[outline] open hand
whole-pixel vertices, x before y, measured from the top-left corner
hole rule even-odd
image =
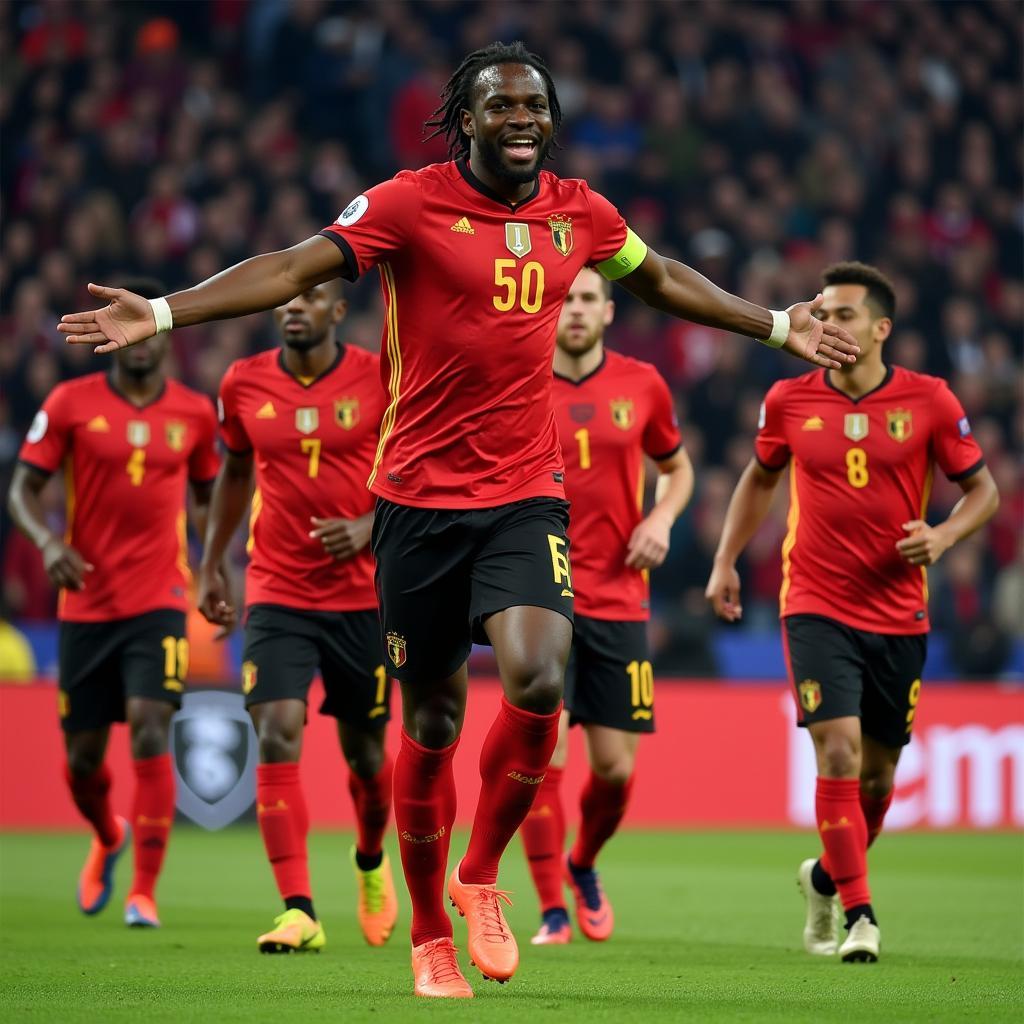
[[[99,309],[63,315],[57,329],[66,335],[68,344],[93,344],[98,346],[94,351],[100,354],[112,352],[140,342],[156,334],[158,329],[148,299],[124,289],[108,287],[90,283],[87,290],[98,298],[108,300],[108,305]]]
[[[742,606],[740,602],[740,579],[735,566],[723,566],[715,563],[704,595],[711,604],[717,616],[728,622],[736,622],[742,618]]]
[[[59,537],[52,537],[41,549],[45,571],[55,587],[79,591],[85,588],[85,576],[94,570],[93,565],[85,561],[79,552],[65,543]]]
[[[229,634],[237,622],[237,610],[231,599],[230,585],[223,567],[204,565],[200,566],[197,601],[200,613],[211,623],[222,627],[214,639],[221,640]]]
[[[657,568],[663,563],[669,550],[670,540],[670,526],[662,519],[649,515],[637,525],[629,540],[625,563],[628,567],[641,570]]]
[[[797,303],[789,307],[787,311],[790,317],[790,329],[788,337],[781,348],[813,364],[832,369],[838,369],[855,361],[861,349],[850,333],[836,324],[819,320],[814,314],[824,301],[820,293],[810,302]]]

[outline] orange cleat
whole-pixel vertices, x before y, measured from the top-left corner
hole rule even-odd
[[[161,926],[155,902],[150,897],[136,893],[128,896],[125,906],[125,924],[131,927],[158,928]]]
[[[478,968],[486,979],[507,982],[515,972],[519,961],[517,943],[504,917],[501,902],[511,906],[512,902],[508,893],[497,889],[495,885],[470,884],[461,882],[457,866],[448,881],[448,893],[452,904],[466,920],[468,931],[468,947],[472,964]]]
[[[114,847],[105,847],[98,838],[93,837],[88,855],[79,876],[77,891],[77,902],[82,912],[88,915],[98,914],[109,901],[113,888],[113,873],[117,860],[127,847],[131,836],[131,830],[128,821],[120,815],[115,817],[121,829],[121,837]]]
[[[566,853],[563,863],[563,874],[565,882],[575,897],[578,924],[582,933],[592,941],[605,941],[611,936],[614,925],[614,914],[611,904],[603,892],[597,872],[593,869],[581,869],[574,867]]]
[[[359,891],[357,910],[358,920],[366,942],[373,946],[383,946],[392,933],[397,919],[398,905],[388,853],[383,853],[381,864],[372,870],[364,871],[359,868],[356,858],[356,847],[352,846],[350,853]]]
[[[531,939],[531,945],[549,945],[568,944],[572,938],[572,931],[568,916],[564,909],[547,910],[543,916],[542,924],[538,932]]]
[[[456,956],[457,950],[451,938],[438,938],[413,947],[411,960],[414,977],[414,992],[416,996],[432,998],[474,998],[474,993],[462,973]]]

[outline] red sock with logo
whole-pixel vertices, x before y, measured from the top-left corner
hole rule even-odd
[[[867,846],[870,847],[882,830],[884,819],[892,802],[894,790],[890,790],[886,796],[879,798],[869,796],[861,789],[859,797],[867,828]]]
[[[833,880],[844,908],[871,904],[866,855],[868,840],[867,826],[860,801],[860,785],[858,779],[834,779],[818,777],[816,788],[816,814],[819,832],[825,852],[820,864]]]
[[[138,894],[153,898],[158,877],[162,867],[174,815],[175,803],[175,784],[171,755],[167,753],[159,756],[134,760],[136,783],[132,814],[133,828],[134,876],[130,891],[132,895]]]
[[[542,912],[555,908],[565,908],[562,886],[561,861],[565,843],[566,827],[560,791],[563,768],[548,767],[544,780],[540,785],[533,805],[522,824],[520,830],[530,870],[539,898]]]
[[[611,783],[591,771],[580,798],[581,817],[579,830],[569,858],[575,868],[591,869],[600,850],[617,829],[626,811],[633,787],[634,775],[623,784]]]
[[[365,779],[352,772],[349,776],[349,789],[356,813],[357,827],[356,853],[370,857],[381,854],[383,837],[389,820],[392,798],[393,764],[390,756],[386,755],[377,775]]]
[[[547,715],[536,714],[516,707],[502,697],[501,707],[482,748],[480,762],[482,785],[467,852],[459,868],[459,877],[464,883],[489,885],[496,883],[500,857],[530,810],[546,772],[556,743],[561,707]]]
[[[308,813],[300,780],[298,763],[257,764],[257,817],[266,852],[273,871],[279,892],[283,900],[293,897],[311,898],[307,851]]]
[[[109,795],[112,779],[108,766],[104,763],[93,774],[86,776],[75,776],[65,765],[65,778],[75,805],[83,816],[92,826],[100,842],[107,847],[117,846],[122,837],[121,829],[112,810]]]
[[[417,743],[403,729],[400,750],[394,765],[394,810],[403,869],[412,904],[411,942],[414,947],[435,938],[452,938],[452,925],[444,906],[444,890],[452,828],[455,818],[457,798],[452,762],[459,740],[440,750],[432,750]]]

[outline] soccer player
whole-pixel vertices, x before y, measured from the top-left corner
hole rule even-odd
[[[556,744],[565,664],[572,636],[572,601],[562,463],[551,399],[554,334],[562,301],[581,267],[594,266],[658,309],[758,338],[825,367],[855,359],[856,345],[843,329],[812,317],[820,299],[773,312],[726,293],[689,268],[649,250],[607,201],[578,180],[564,180],[540,170],[557,132],[561,113],[549,71],[524,45],[494,43],[467,56],[445,86],[433,128],[448,138],[452,161],[401,173],[353,199],[333,225],[288,250],[256,256],[189,289],[151,303],[122,289],[90,286],[105,307],[64,316],[61,326],[69,341],[111,351],[170,328],[272,308],[323,281],[379,269],[386,306],[381,375],[390,395],[369,486],[378,499],[372,541],[386,652],[403,697],[403,736],[394,776],[394,804],[404,871],[411,896],[414,990],[422,996],[469,997],[473,995],[459,968],[442,894],[456,800],[452,764],[465,711],[468,655],[473,638],[493,645],[506,695],[481,754],[482,788],[467,852],[448,879],[448,895],[467,919],[469,955],[485,976],[505,982],[518,966],[518,948],[501,909],[509,897],[496,887],[499,858],[528,811]]]
[[[855,366],[812,373],[774,384],[763,403],[754,456],[738,483],[728,509],[706,594],[718,615],[729,622],[742,616],[736,560],[767,512],[784,468],[790,466],[790,506],[787,535],[782,548],[783,582],[779,598],[784,650],[797,703],[798,723],[808,729],[817,759],[816,813],[823,854],[802,863],[797,880],[806,902],[805,948],[812,954],[839,955],[845,961],[876,961],[879,955],[880,934],[869,891],[866,852],[880,831],[892,797],[894,774],[903,745],[909,743],[920,694],[928,628],[926,571],[950,546],[980,528],[998,508],[998,493],[961,406],[944,381],[884,363],[884,346],[893,328],[895,297],[892,285],[876,268],[850,261],[826,269],[820,318],[847,327],[862,351]],[[965,492],[947,520],[932,527],[924,519],[935,464]],[[847,935],[839,945],[836,892],[845,912]]]
[[[14,521],[38,547],[49,578],[60,591],[59,686],[58,705],[67,755],[66,778],[74,803],[96,833],[78,880],[77,900],[81,911],[92,916],[105,908],[112,892],[114,867],[134,831],[134,876],[124,908],[127,925],[159,927],[155,895],[175,808],[174,776],[168,744],[171,717],[180,704],[188,667],[189,648],[185,630],[188,571],[186,537],[186,483],[192,495],[195,526],[202,534],[218,459],[215,448],[216,421],[210,400],[165,376],[163,364],[170,345],[165,334],[116,353],[109,373],[96,373],[57,385],[47,398],[28,431],[11,484],[7,505]],[[109,795],[112,778],[104,759],[111,723],[128,720],[136,786],[130,822],[114,812]],[[69,522],[64,540],[51,532],[45,521],[39,495],[52,473],[63,467]],[[140,279],[124,285],[132,293],[156,298],[165,290],[159,283]]]
[[[365,486],[386,404],[376,355],[335,341],[336,328],[347,310],[338,280],[311,287],[273,311],[282,347],[235,362],[222,381],[219,399],[222,438],[228,452],[214,488],[200,577],[199,608],[210,621],[231,628],[236,612],[217,568],[247,509],[254,472],[256,485],[251,512],[242,680],[245,699],[258,734],[257,815],[264,843],[285,908],[272,929],[257,939],[261,952],[319,951],[326,941],[312,902],[307,856],[308,819],[299,772],[307,693],[317,668],[327,693],[320,712],[336,718],[341,748],[350,767],[349,789],[355,805],[358,835],[351,853],[359,890],[358,917],[366,942],[382,946],[395,927],[397,904],[390,866],[382,845],[391,804],[392,764],[383,747],[389,713],[390,683],[383,661],[369,544],[374,500]]]
[[[653,676],[645,633],[649,610],[648,573],[666,558],[672,524],[687,504],[693,489],[693,467],[682,446],[669,388],[653,366],[606,350],[602,338],[615,313],[608,282],[595,269],[583,268],[569,289],[558,323],[553,367],[555,411],[565,464],[576,615],[574,636],[566,676],[564,709],[554,755],[521,832],[542,912],[542,925],[532,944],[561,944],[570,941],[572,933],[562,892],[563,877],[575,897],[579,927],[588,940],[603,941],[612,935],[614,916],[594,866],[597,854],[616,831],[629,802],[639,735],[654,731]],[[573,850],[563,856],[566,829],[559,788],[567,754],[568,726],[583,723],[591,770],[580,800],[580,825]],[[645,518],[642,513],[646,454],[660,471],[655,506]]]

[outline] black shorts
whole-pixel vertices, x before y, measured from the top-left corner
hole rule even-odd
[[[570,713],[570,724],[595,724],[629,732],[650,733],[655,731],[653,673],[648,652],[646,622],[608,621],[577,615],[574,636],[565,678],[565,707]]]
[[[246,616],[242,672],[242,687],[246,706],[284,699],[307,700],[308,691],[318,667],[326,693],[319,712],[354,725],[382,726],[389,720],[391,683],[383,663],[377,611],[322,612],[269,604],[250,605]]]
[[[447,510],[413,508],[378,499],[371,543],[376,562],[376,582],[388,668],[402,681],[442,679],[451,675],[465,662],[473,642],[489,644],[483,624],[490,615],[514,606],[533,606],[553,609],[573,621],[573,596],[568,556],[568,502],[552,498],[536,498],[487,509]]]
[[[846,716],[860,717],[862,733],[888,747],[895,748],[909,743],[921,687],[921,678],[927,647],[927,634],[882,634],[858,630],[831,619],[814,615],[791,615],[782,622],[783,641],[790,679],[796,693],[798,724],[802,726]]]
[[[179,708],[188,668],[189,648],[185,630],[185,613],[174,609],[158,609],[128,618],[98,622],[61,622],[59,629],[59,712],[63,729],[68,732],[96,729],[126,720],[126,699],[143,698],[164,702]]]

